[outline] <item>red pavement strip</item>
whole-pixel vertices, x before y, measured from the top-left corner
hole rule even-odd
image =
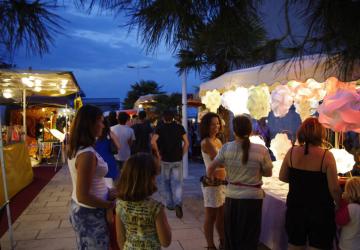
[[[10,200],[10,209],[12,220],[13,224],[16,220],[27,207],[31,202],[53,177],[57,173],[54,171],[54,167],[46,166],[33,167],[34,179],[31,183],[12,198]],[[0,218],[0,237],[2,237],[4,233],[8,230],[8,225],[7,220],[6,209],[4,209]],[[62,168],[58,167],[57,172]]]

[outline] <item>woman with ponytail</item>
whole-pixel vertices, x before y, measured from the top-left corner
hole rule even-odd
[[[292,147],[288,152],[285,157],[282,164],[279,176],[280,180],[289,184],[289,191],[286,202],[287,206],[285,227],[288,235],[289,249],[305,249],[308,242],[310,249],[332,249],[336,229],[335,220],[335,206],[334,201],[338,204],[340,197],[340,188],[338,184],[336,164],[334,157],[331,153],[322,147],[323,141],[325,137],[325,129],[319,122],[317,118],[310,117],[306,119],[301,125],[297,133],[297,140],[300,145]]]
[[[207,174],[209,178],[213,178],[216,168],[224,166],[227,174],[228,184],[226,188],[225,209],[225,250],[256,250],[258,245],[261,227],[262,201],[264,197],[264,191],[261,189],[263,176],[271,176],[273,166],[267,148],[262,145],[251,143],[249,137],[252,131],[252,123],[248,116],[242,115],[233,118],[233,125],[235,137],[235,141],[224,144],[213,161],[207,169]]]

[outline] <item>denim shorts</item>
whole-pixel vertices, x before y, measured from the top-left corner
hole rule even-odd
[[[83,207],[76,203],[75,201],[71,200],[70,215],[70,222],[75,230],[77,246],[77,249],[82,250],[100,250],[109,248],[109,231],[106,219],[106,209],[99,208],[95,208],[95,209]]]

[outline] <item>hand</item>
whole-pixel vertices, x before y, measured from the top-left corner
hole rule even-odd
[[[112,224],[114,221],[114,209],[112,208],[108,208],[110,209],[106,209],[106,219],[109,224]]]
[[[113,201],[114,200],[117,198],[117,194],[118,194],[116,189],[114,188],[110,188],[108,192],[108,194],[109,200]]]

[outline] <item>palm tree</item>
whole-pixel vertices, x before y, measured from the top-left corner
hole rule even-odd
[[[130,29],[137,28],[144,46],[148,52],[154,51],[162,41],[174,52],[178,52],[180,71],[190,69],[198,71],[209,70],[211,75],[215,76],[235,67],[240,67],[263,62],[269,62],[276,60],[279,50],[286,52],[287,57],[300,56],[317,53],[328,55],[328,66],[337,68],[344,77],[351,75],[359,65],[360,57],[360,21],[360,0],[283,0],[286,28],[284,34],[269,41],[265,41],[263,26],[257,8],[263,1],[259,0],[200,0],[194,1],[188,0],[76,0],[81,5],[91,10],[96,5],[101,9],[113,11],[115,14],[124,13],[131,18],[127,24]],[[290,21],[298,17],[304,24],[304,34],[293,34],[294,22]],[[289,10],[296,8],[298,16],[292,15]],[[225,23],[231,23],[232,30]],[[238,27],[232,25],[238,23]],[[234,34],[234,30],[240,35]]]
[[[155,98],[154,109],[155,113],[160,117],[161,114],[166,110],[171,110],[181,117],[181,109],[182,97],[180,93],[174,93],[170,95],[166,95],[164,94],[160,95]]]
[[[97,4],[104,9],[111,9],[116,13],[125,12],[130,19],[127,25],[130,29],[137,28],[144,46],[147,52],[154,52],[162,41],[174,52],[178,52],[179,61],[177,65],[181,71],[193,69],[199,72],[203,71],[207,74],[208,70],[212,76],[216,76],[236,67],[244,66],[260,62],[258,57],[254,58],[255,52],[259,50],[259,46],[264,46],[265,32],[262,26],[261,20],[258,16],[256,7],[260,0],[245,0],[241,1],[231,0],[200,0],[196,1],[188,0],[171,0],[137,1],[125,0],[119,1],[105,0],[78,0],[80,5],[90,10]]]
[[[232,69],[245,67],[260,63],[264,61],[263,55],[257,52],[266,44],[266,33],[262,26],[261,21],[253,10],[248,15],[244,14],[239,7],[235,6],[223,6],[219,11],[218,15],[212,20],[205,25],[194,34],[187,43],[188,47],[180,49],[178,55],[179,62],[177,63],[180,73],[191,69],[200,72],[210,73],[207,78],[214,78]]]
[[[22,0],[5,0],[0,2],[0,47],[3,59],[11,59],[15,51],[21,47],[25,47],[27,52],[31,54],[37,54],[42,55],[49,51],[49,47],[54,41],[53,36],[58,33],[61,33],[62,29],[61,25],[65,20],[53,12],[58,7],[55,0],[52,2],[42,2],[39,0],[32,1]]]
[[[127,96],[124,100],[123,105],[124,109],[132,109],[135,103],[139,97],[144,95],[151,94],[162,94],[165,92],[161,91],[162,86],[160,86],[154,81],[147,81],[141,80],[141,81],[134,83],[136,84],[131,85],[131,89],[132,90],[128,91]]]
[[[301,56],[318,53],[327,57],[327,68],[333,70],[337,70],[339,75],[345,80],[352,78],[353,74],[357,72],[360,64],[360,1],[354,0],[285,0],[285,6],[287,30],[286,36],[293,42],[285,46],[286,50],[290,56]],[[305,25],[305,32],[304,36],[300,37],[293,33],[289,16],[289,9],[295,5],[298,9],[298,17]]]

